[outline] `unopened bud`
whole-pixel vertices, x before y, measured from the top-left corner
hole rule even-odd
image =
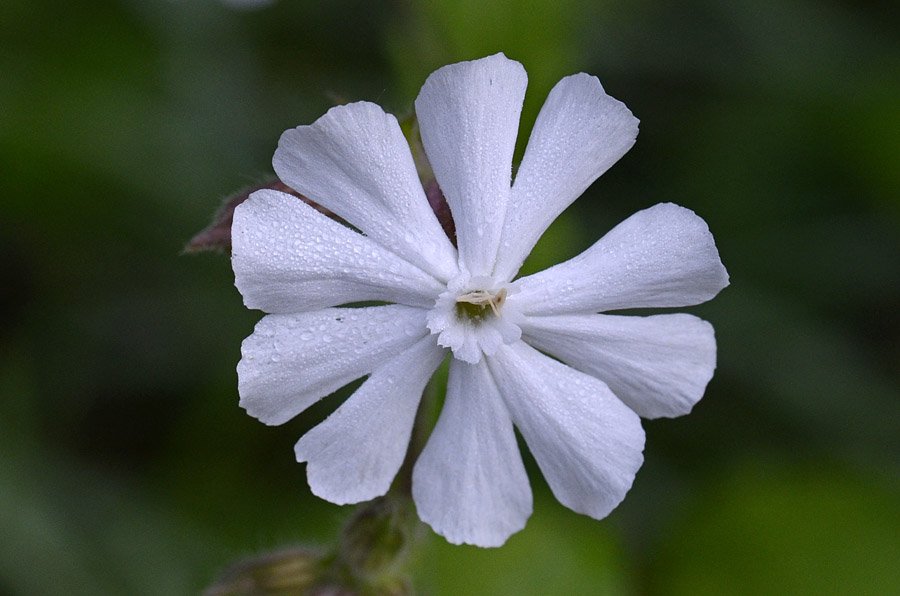
[[[449,206],[438,184],[431,166],[424,149],[416,116],[412,114],[400,121],[401,128],[410,147],[419,178],[430,206],[435,214],[444,231],[453,244],[457,245],[455,225]]]
[[[235,208],[247,199],[254,191],[268,189],[284,192],[295,196],[322,213],[334,219],[338,219],[332,212],[295,191],[276,178],[273,178],[262,184],[241,190],[226,198],[214,216],[212,222],[204,229],[192,238],[184,249],[184,253],[194,253],[210,251],[219,252],[229,252],[231,248],[231,230]]]
[[[204,591],[203,596],[304,596],[311,594],[310,590],[316,583],[320,568],[320,556],[306,549],[289,549],[255,557],[248,558],[238,562],[223,572],[216,582]]]
[[[202,596],[412,596],[413,592],[401,569],[416,527],[416,520],[408,497],[390,494],[362,505],[348,521],[335,548],[325,552],[299,548],[282,550],[242,560],[231,566],[204,592]]]

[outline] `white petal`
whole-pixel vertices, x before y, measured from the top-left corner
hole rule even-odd
[[[355,503],[373,499],[387,492],[405,457],[419,402],[426,384],[445,356],[446,350],[438,347],[432,337],[426,337],[374,371],[362,386],[330,416],[300,439],[295,448],[297,460],[308,462],[307,474],[312,493],[335,504]]]
[[[444,287],[433,277],[362,235],[323,215],[294,196],[271,190],[260,190],[235,209],[232,231],[232,261],[236,285],[243,296],[246,306],[272,313],[299,312],[354,302],[379,300],[421,306],[431,306]]]
[[[332,211],[382,245],[445,282],[458,273],[456,250],[442,229],[426,198],[407,142],[395,117],[386,113],[376,104],[361,102],[332,108],[312,125],[287,130],[282,135],[272,163],[280,179],[295,190]]]
[[[453,358],[451,362],[446,399],[438,422],[414,469],[413,478],[413,495],[420,518],[453,544],[465,543],[485,547],[502,545],[510,535],[522,529],[532,510],[532,495],[509,415],[484,360],[476,365],[470,365]]]
[[[602,315],[563,315],[540,317],[528,317],[522,325],[523,333],[528,343],[577,369],[592,375],[606,383],[615,395],[639,415],[646,418],[671,417],[687,414],[703,394],[716,366],[716,344],[712,325],[686,313],[645,317]]]
[[[493,357],[486,360],[516,425],[520,430],[554,494],[561,503],[577,512],[599,519],[609,514],[623,499],[643,461],[644,434],[638,416],[614,396],[604,383],[541,354],[522,341],[504,347]]]
[[[514,207],[507,210],[497,262],[494,274],[498,279],[511,280],[542,234],[557,216],[584,192],[586,188],[626,153],[634,143],[638,130],[638,121],[624,104],[607,95],[597,78],[583,73],[563,78],[552,90],[542,108],[530,137],[523,160],[517,172],[510,201]]]
[[[728,285],[728,275],[720,260],[713,238],[705,222],[690,210],[667,202],[639,212],[618,225],[587,250],[570,260],[514,282],[521,292],[509,297],[523,313],[540,315],[595,312],[627,308],[687,306],[707,301]]]
[[[455,222],[461,263],[473,276],[490,275],[496,258],[502,224],[510,192],[512,160],[527,80],[527,76],[521,64],[498,54],[483,59],[446,66],[432,73],[425,82],[415,103],[423,144],[439,185],[448,202]]]
[[[238,365],[240,403],[250,415],[271,426],[284,423],[323,397],[352,381],[369,373],[398,352],[410,346],[429,333],[425,325],[425,310],[399,305],[388,305],[366,308],[330,309],[291,315],[268,315],[258,323],[253,334],[242,343],[242,359]]]

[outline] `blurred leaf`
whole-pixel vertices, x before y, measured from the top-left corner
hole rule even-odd
[[[487,549],[471,546],[454,546],[427,530],[431,538],[419,552],[414,563],[414,586],[422,594],[457,594],[469,596],[493,596],[509,594],[519,596],[545,596],[549,594],[601,594],[605,596],[632,594],[629,584],[629,570],[621,547],[611,531],[608,521],[598,521],[569,512],[545,490],[537,490],[535,496],[535,510],[525,529],[511,537],[503,547]]]
[[[667,539],[647,577],[650,593],[668,596],[736,595],[839,596],[850,594],[872,596],[900,593],[900,515],[897,486],[886,488],[853,473],[824,466],[787,466],[749,461],[723,482],[709,486]]]
[[[565,261],[575,256],[588,246],[581,246],[583,238],[589,235],[578,227],[577,215],[572,211],[566,211],[554,220],[541,237],[523,265],[517,277],[521,277],[538,272]],[[598,240],[603,233],[599,233],[594,240]]]
[[[801,305],[784,301],[747,284],[738,292],[727,293],[705,308],[716,325],[722,371],[717,383],[730,383],[737,387],[744,407],[754,408],[756,416],[772,425],[764,431],[761,427],[748,426],[733,400],[723,399],[703,405],[718,410],[718,416],[739,416],[728,421],[746,440],[733,445],[738,451],[777,443],[789,452],[800,449],[805,453],[820,449],[834,457],[856,459],[860,464],[875,463],[896,468],[900,447],[896,422],[900,417],[900,402],[895,381],[879,368],[857,341],[828,320],[812,315]]]
[[[411,102],[416,96],[427,75],[444,65],[464,60],[472,60],[500,52],[523,64],[529,76],[529,85],[522,116],[523,131],[516,146],[520,156],[527,139],[527,135],[546,96],[559,79],[577,71],[581,37],[577,34],[580,2],[576,0],[557,0],[553,2],[538,0],[437,0],[412,3],[405,19],[393,25],[388,41],[388,50],[391,55],[399,89],[406,101]]]
[[[83,468],[76,463],[22,456],[11,458],[4,455],[0,457],[0,558],[0,575],[16,594],[40,594],[44,596],[97,596],[183,594],[195,592],[205,579],[199,574],[204,567],[209,570],[224,550],[209,534],[132,489],[112,484],[107,476]]]

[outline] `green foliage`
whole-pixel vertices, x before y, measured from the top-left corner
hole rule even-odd
[[[651,566],[650,581],[655,593],[703,595],[733,594],[737,595],[780,594],[820,596],[852,594],[879,595],[900,592],[900,575],[895,568],[900,557],[900,516],[894,487],[881,486],[848,471],[826,466],[767,464],[750,461],[722,482],[710,487],[699,497],[661,546],[658,567]]]
[[[469,596],[486,596],[500,594],[523,596],[543,596],[547,594],[599,594],[613,596],[630,594],[629,579],[630,567],[621,544],[610,528],[588,520],[560,507],[547,492],[541,491],[536,495],[535,512],[524,530],[512,536],[503,547],[488,550],[471,546],[455,546],[434,535],[421,550],[415,563],[415,584],[425,594],[465,594]]]

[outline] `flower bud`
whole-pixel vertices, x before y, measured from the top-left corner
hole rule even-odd
[[[235,208],[242,203],[254,192],[265,189],[275,190],[293,195],[324,214],[335,219],[339,219],[330,211],[298,193],[276,178],[272,178],[261,184],[238,191],[225,199],[214,216],[212,221],[209,225],[190,240],[183,252],[188,254],[208,251],[221,252],[231,252],[231,230]]]
[[[203,596],[300,596],[315,593],[310,591],[318,579],[321,558],[312,551],[297,548],[284,550],[241,560],[225,570],[215,582],[204,591]]]
[[[362,505],[350,519],[342,532],[337,546],[326,553],[302,548],[286,549],[239,561],[230,567],[204,592],[202,596],[412,596],[412,591],[400,568],[412,537],[415,518],[407,498],[390,495]]]
[[[455,224],[448,204],[438,184],[431,166],[424,149],[422,142],[417,118],[414,113],[400,120],[401,129],[409,145],[420,181],[429,204],[436,216],[442,228],[455,247],[457,244]]]

